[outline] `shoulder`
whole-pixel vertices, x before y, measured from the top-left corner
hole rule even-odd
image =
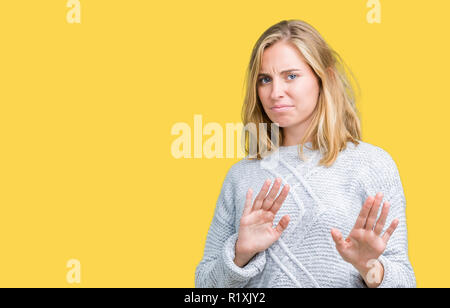
[[[225,181],[233,183],[237,183],[242,181],[246,176],[250,174],[259,166],[260,162],[259,160],[251,160],[246,157],[231,165],[228,170],[225,179]]]
[[[354,162],[354,166],[362,169],[366,169],[369,171],[375,169],[379,171],[381,169],[388,171],[393,169],[397,169],[397,165],[391,155],[388,151],[380,147],[363,141],[359,141],[359,144],[356,145],[351,142],[347,142],[347,148],[341,152],[346,156],[346,157]]]
[[[361,143],[357,145],[351,145],[349,149],[355,162],[353,165],[359,169],[357,173],[360,183],[368,190],[374,193],[378,190],[382,190],[388,192],[392,190],[398,191],[402,190],[402,186],[399,171],[396,163],[388,151],[378,146],[366,142],[358,141]]]
[[[247,186],[253,179],[251,170],[256,170],[255,166],[257,166],[258,162],[257,160],[248,160],[244,158],[232,164],[228,169],[223,179],[222,187],[220,191],[219,200],[223,200],[224,204],[228,207],[235,203],[235,199],[238,195],[242,194],[242,189]]]

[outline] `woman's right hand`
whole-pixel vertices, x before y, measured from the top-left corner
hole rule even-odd
[[[255,200],[252,207],[251,201],[253,192],[251,188],[247,192],[245,206],[240,222],[240,226],[238,236],[235,247],[235,264],[241,267],[245,266],[256,254],[265,250],[270,247],[273,243],[279,239],[283,231],[287,228],[290,219],[288,215],[283,216],[280,220],[277,226],[273,229],[273,221],[277,212],[286,198],[290,187],[286,184],[277,198],[275,199],[281,185],[281,179],[277,177],[272,188],[268,194],[267,193],[272,180],[266,180]]]

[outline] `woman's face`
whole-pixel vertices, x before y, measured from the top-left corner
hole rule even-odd
[[[266,49],[263,54],[261,70],[258,78],[257,89],[260,100],[266,113],[272,122],[277,123],[283,128],[301,128],[303,131],[307,125],[316,106],[319,93],[319,85],[318,80],[312,69],[305,61],[301,53],[292,43],[280,41]]]

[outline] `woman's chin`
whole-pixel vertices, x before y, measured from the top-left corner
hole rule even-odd
[[[289,126],[293,124],[289,121],[288,121],[281,119],[275,118],[273,119],[272,120],[273,123],[277,123],[280,128],[284,128]]]
[[[278,123],[278,124],[280,128],[283,127],[289,126],[294,124],[295,120],[295,119],[292,114],[272,114],[270,117],[270,118],[274,123]]]

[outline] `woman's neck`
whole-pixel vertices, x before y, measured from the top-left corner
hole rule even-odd
[[[310,118],[294,126],[286,127],[282,128],[283,132],[283,135],[282,146],[289,146],[301,144],[303,138],[312,118],[311,116]],[[312,141],[310,137],[309,139],[304,142],[305,143]]]

